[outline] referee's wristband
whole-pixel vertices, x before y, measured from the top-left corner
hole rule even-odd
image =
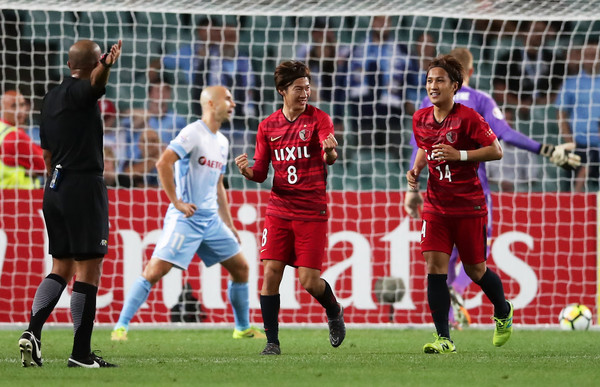
[[[460,153],[460,161],[467,161],[468,159],[467,151],[465,150],[461,150],[459,151]]]
[[[114,63],[108,64],[106,62],[106,57],[110,54],[107,52],[102,55],[99,61],[105,68],[111,68],[113,64]]]

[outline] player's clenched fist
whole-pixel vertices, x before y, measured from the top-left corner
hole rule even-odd
[[[235,158],[235,162],[241,174],[247,178],[251,178],[253,174],[252,170],[249,166],[248,156],[245,152]]]
[[[325,139],[322,143],[324,152],[324,161],[330,165],[334,163],[337,158],[337,153],[335,149],[338,144],[337,141],[331,132]]]
[[[235,158],[235,162],[237,166],[241,173],[243,173],[243,170],[247,168],[249,166],[248,157],[246,153],[240,155]]]
[[[324,141],[323,139],[323,148],[326,153],[330,153],[331,151],[337,147],[338,143],[333,134],[330,133]]]

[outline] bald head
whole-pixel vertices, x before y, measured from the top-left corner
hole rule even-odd
[[[223,98],[224,98],[228,90],[222,86],[211,86],[204,89],[201,94],[200,99],[201,106],[203,111],[206,111],[209,107],[209,101],[214,102]]]
[[[202,120],[211,127],[214,126],[216,128],[220,126],[222,122],[224,122],[229,119],[233,112],[235,105],[230,91],[226,87],[220,86],[211,86],[204,89],[201,94],[200,99],[202,110]]]
[[[94,42],[90,40],[80,40],[70,47],[68,55],[69,66],[72,71],[81,70],[86,70],[90,71],[95,67],[101,56],[102,52],[99,46]]]
[[[3,120],[11,125],[18,126],[24,126],[27,122],[29,111],[29,105],[22,94],[15,90],[10,90],[4,93],[0,99],[1,117]]]

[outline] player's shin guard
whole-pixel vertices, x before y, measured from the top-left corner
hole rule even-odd
[[[237,283],[229,280],[228,285],[228,291],[227,291],[229,300],[232,306],[235,325],[235,329],[242,331],[247,329],[250,327],[249,316],[249,296],[248,283]]]
[[[261,310],[264,324],[264,328],[268,343],[273,343],[279,345],[280,343],[278,339],[278,315],[280,307],[280,295],[279,294],[275,295],[260,295]]]
[[[74,340],[71,358],[76,359],[84,359],[88,358],[91,352],[91,339],[96,311],[96,297],[98,289],[96,286],[86,283],[76,281],[73,286],[73,292],[71,298],[71,311],[74,327]]]
[[[428,302],[432,317],[439,337],[450,339],[448,317],[450,305],[450,296],[446,282],[447,276],[446,274],[428,274],[427,278],[428,280],[427,286]]]
[[[480,280],[476,282],[494,306],[494,316],[498,318],[504,318],[509,314],[510,308],[506,301],[502,283],[498,275],[490,269],[488,268]]]

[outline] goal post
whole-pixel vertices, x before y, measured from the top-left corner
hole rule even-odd
[[[26,132],[38,141],[39,112],[44,94],[68,74],[67,51],[76,40],[92,39],[104,50],[121,38],[124,47],[118,64],[112,68],[105,99],[114,104],[115,123],[107,124],[108,158],[118,170],[139,152],[141,132],[156,129],[164,146],[185,123],[198,119],[197,92],[203,86],[224,82],[231,90],[238,105],[233,121],[222,130],[230,141],[230,161],[226,176],[234,220],[250,265],[251,317],[256,323],[261,321],[258,291],[263,280],[257,251],[271,182],[259,186],[238,174],[232,158],[245,151],[252,157],[258,123],[280,107],[281,101],[274,88],[273,72],[277,64],[290,58],[308,62],[313,72],[311,103],[331,114],[340,143],[339,160],[329,168],[328,185],[330,202],[329,247],[322,273],[346,308],[346,321],[358,324],[426,324],[431,321],[427,304],[425,266],[419,250],[420,222],[409,218],[402,207],[411,152],[412,114],[425,96],[424,69],[429,59],[458,47],[467,47],[474,56],[474,72],[469,85],[492,95],[513,128],[541,143],[563,143],[557,111],[572,108],[558,98],[562,85],[586,66],[583,49],[600,38],[599,0],[474,1],[360,0],[186,1],[2,1],[0,43],[0,93],[18,89],[31,104]],[[514,300],[516,322],[531,325],[554,325],[563,306],[578,301],[598,313],[597,183],[586,185],[580,194],[563,190],[567,176],[544,157],[505,145],[505,160],[488,164],[494,203],[489,265],[499,272],[505,284],[507,296]],[[99,294],[97,322],[109,324],[116,322],[126,293],[149,258],[159,234],[168,200],[155,183],[156,171],[139,180],[127,175],[110,189],[110,240]],[[42,190],[0,189],[0,323],[26,323],[36,287],[51,267],[41,209]],[[154,288],[148,301],[132,321],[147,324],[175,321],[181,298],[196,299],[185,316],[192,322],[231,323],[234,319],[226,298],[227,275],[220,267],[207,269],[196,259],[188,271],[174,270]],[[281,322],[319,324],[325,321],[321,306],[301,289],[294,269],[287,269],[281,291]],[[492,309],[475,284],[466,291],[466,305],[477,324],[488,324]],[[514,56],[534,40],[545,53],[532,63]],[[69,287],[50,322],[68,323]],[[166,121],[154,116],[149,105],[163,105],[176,117]],[[372,29],[380,23],[383,42],[374,44]],[[535,66],[536,77],[510,69]],[[590,109],[600,110],[600,99],[591,102]],[[161,81],[169,91],[152,89]]]

